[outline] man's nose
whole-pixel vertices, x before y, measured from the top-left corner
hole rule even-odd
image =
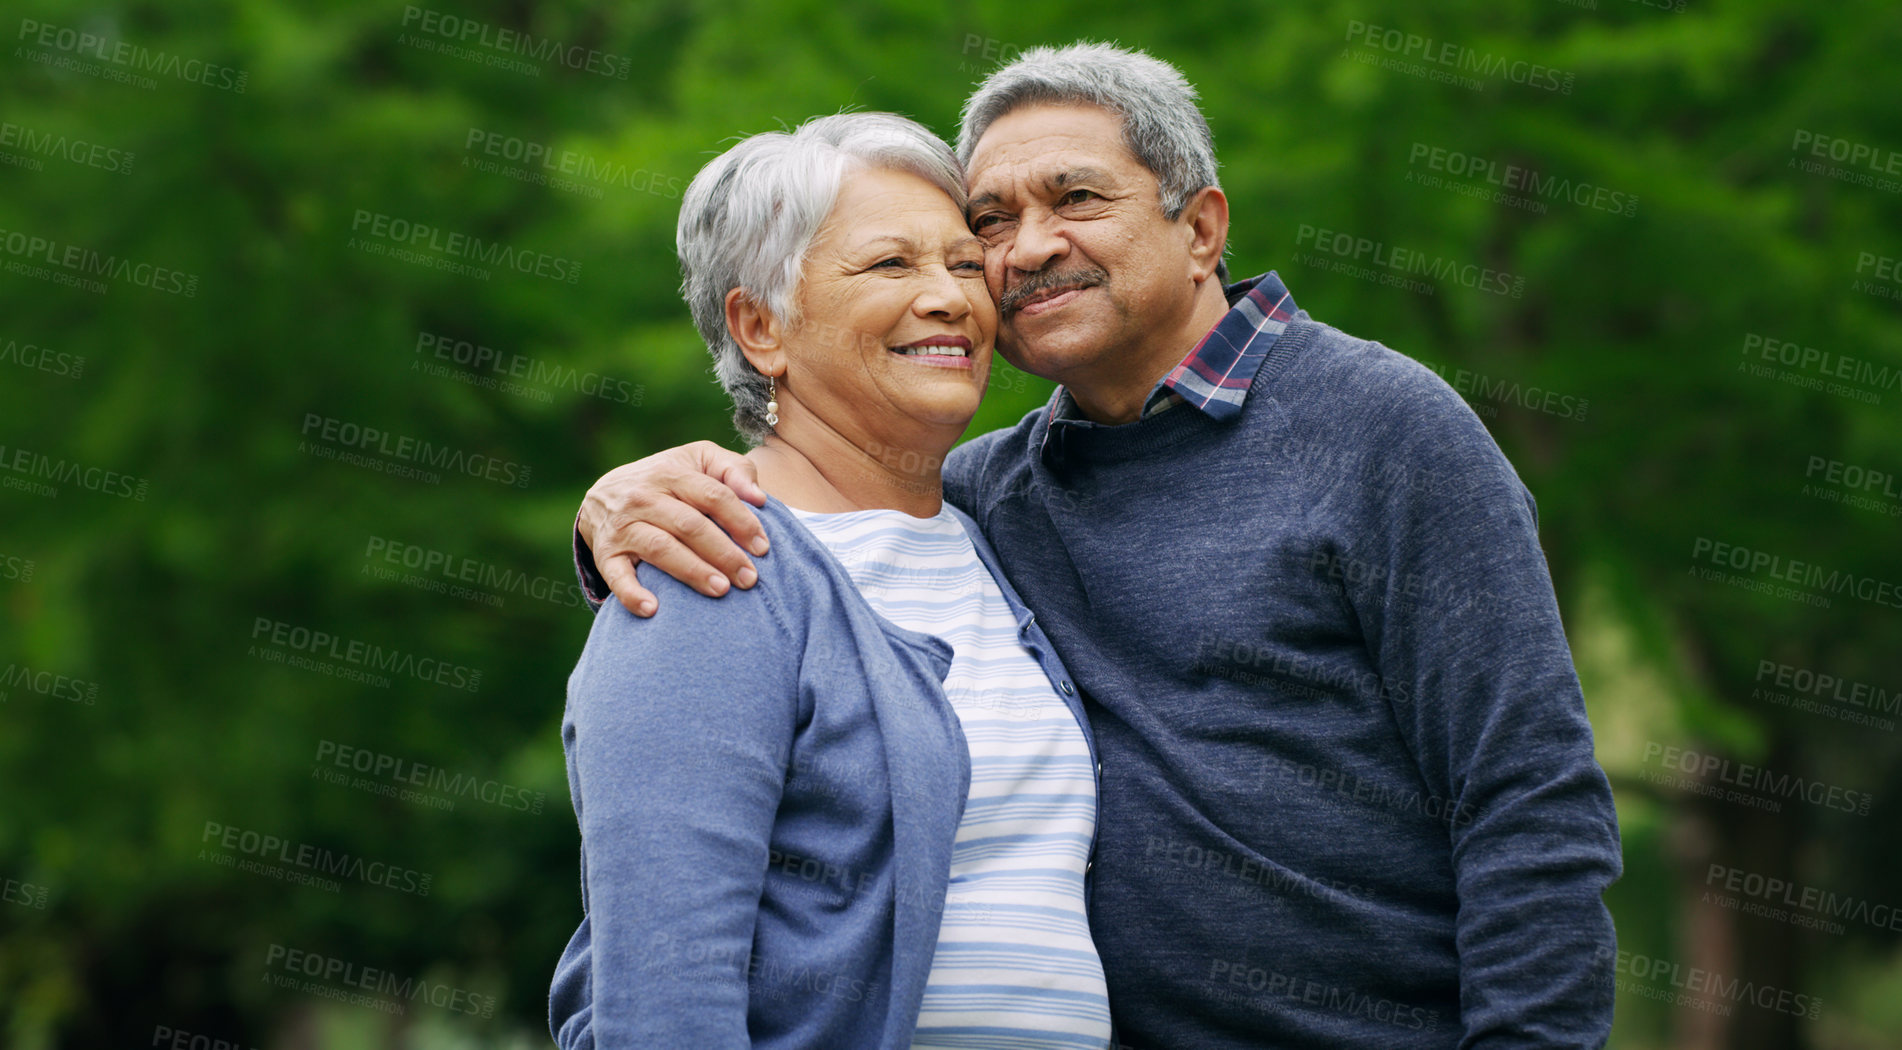
[[[1069,241],[1062,235],[1063,223],[1057,216],[1045,214],[1022,216],[1005,261],[1010,268],[1027,273],[1041,270],[1069,253]]]

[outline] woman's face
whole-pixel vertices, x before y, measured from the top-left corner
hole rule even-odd
[[[778,379],[782,419],[793,403],[870,453],[943,450],[961,434],[976,411],[987,383],[998,315],[986,286],[983,249],[950,197],[924,179],[902,171],[865,169],[847,174],[834,208],[809,247],[797,300],[801,323],[784,333],[785,373]]]

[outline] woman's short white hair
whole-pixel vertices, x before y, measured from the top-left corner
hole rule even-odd
[[[1210,127],[1196,104],[1197,91],[1173,65],[1142,52],[1100,43],[1082,42],[1058,48],[1037,46],[988,76],[964,105],[956,157],[967,166],[978,140],[994,121],[1021,107],[1046,103],[1094,105],[1121,116],[1126,147],[1158,179],[1161,209],[1168,220],[1176,220],[1196,192],[1207,186],[1220,186]]]
[[[733,425],[750,444],[759,444],[767,435],[768,380],[749,363],[726,327],[725,299],[735,287],[789,327],[800,323],[795,306],[807,249],[832,209],[847,173],[868,168],[902,171],[918,175],[944,191],[962,212],[967,200],[962,169],[946,144],[921,124],[891,113],[853,113],[815,118],[788,132],[765,132],[745,138],[701,169],[684,195],[675,240],[683,274],[682,294],[713,357],[715,374],[734,404]]]

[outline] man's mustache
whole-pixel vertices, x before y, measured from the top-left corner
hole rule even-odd
[[[1099,267],[1091,266],[1073,270],[1063,271],[1040,270],[1029,273],[1016,285],[1005,292],[998,304],[1001,312],[1008,315],[1015,312],[1026,300],[1051,291],[1096,286],[1107,282],[1107,272]]]

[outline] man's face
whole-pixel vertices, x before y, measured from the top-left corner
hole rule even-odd
[[[1193,306],[1188,223],[1163,218],[1156,178],[1123,144],[1121,117],[1095,106],[1043,104],[1019,108],[992,123],[976,144],[969,166],[971,227],[984,243],[986,279],[1001,311],[997,350],[1023,371],[1066,383],[1066,375],[1147,361],[1157,351],[1143,342]]]

